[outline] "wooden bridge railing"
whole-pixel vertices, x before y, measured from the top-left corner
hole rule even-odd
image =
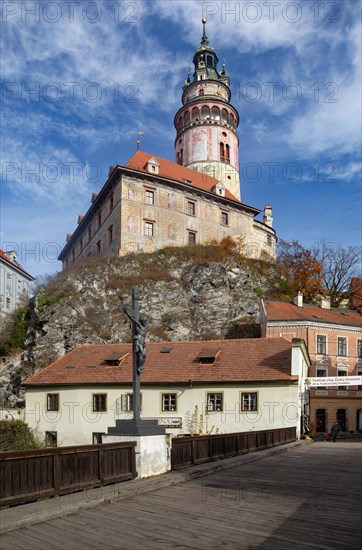
[[[0,452],[0,506],[20,504],[43,497],[49,497],[73,492],[84,489],[134,479],[137,475],[135,464],[135,442],[105,444],[38,449],[26,451]]]
[[[296,427],[271,430],[202,436],[191,436],[176,438],[172,438],[171,467],[174,470],[191,466],[214,460],[226,458],[288,443],[296,440]]]

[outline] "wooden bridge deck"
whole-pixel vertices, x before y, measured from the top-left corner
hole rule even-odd
[[[362,537],[362,481],[361,470],[362,442],[338,441],[334,443],[321,442],[294,448],[285,453],[223,471],[120,501],[101,505],[64,517],[51,520],[1,535],[0,546],[2,550],[95,549],[159,549],[239,549],[243,550],[286,549],[360,549]]]

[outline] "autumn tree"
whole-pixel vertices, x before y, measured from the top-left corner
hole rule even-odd
[[[356,292],[360,291],[360,285],[351,285],[352,278],[361,278],[361,266],[362,260],[360,247],[348,245],[344,246],[339,244],[322,241],[314,246],[311,252],[313,257],[319,264],[323,266],[323,286],[327,291],[331,299],[331,305],[334,307],[340,307],[341,303],[345,300],[351,301],[355,296]]]
[[[290,242],[280,240],[278,244],[278,265],[285,279],[295,295],[298,291],[302,292],[306,301],[311,303],[315,302],[322,293],[323,283],[323,266],[313,254],[311,251],[303,247],[297,240]]]

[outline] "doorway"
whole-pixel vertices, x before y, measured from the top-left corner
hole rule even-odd
[[[316,412],[316,424],[317,424],[316,428],[316,432],[326,432],[326,410],[324,409],[317,409]]]
[[[346,409],[337,409],[337,416],[336,414],[337,421],[339,424],[341,428],[342,432],[348,431],[346,430],[348,429],[347,422],[347,413]]]

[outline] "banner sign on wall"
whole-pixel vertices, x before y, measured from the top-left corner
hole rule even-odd
[[[325,387],[332,386],[353,386],[362,385],[362,376],[339,376],[335,377],[318,377],[306,378],[304,382],[312,387],[316,387],[321,386]]]

